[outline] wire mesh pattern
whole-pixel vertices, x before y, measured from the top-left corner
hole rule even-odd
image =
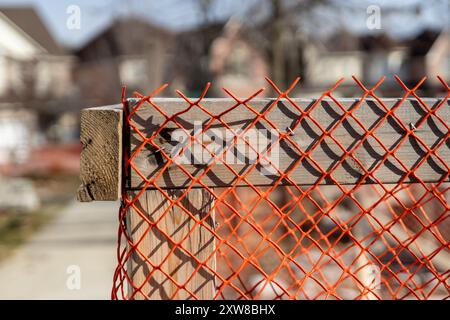
[[[357,103],[347,106],[334,96],[343,79],[319,97],[307,108],[288,96],[300,80],[295,80],[285,92],[267,78],[268,85],[278,94],[264,110],[254,108],[252,103],[264,89],[259,90],[246,99],[237,98],[229,89],[223,89],[233,100],[228,107],[215,114],[203,106],[209,83],[199,98],[194,100],[177,91],[184,102],[176,112],[169,113],[155,96],[165,89],[164,85],[149,96],[135,93],[135,103],[131,105],[124,98],[125,126],[134,138],[136,147],[125,152],[124,175],[127,181],[132,173],[141,179],[140,187],[133,189],[124,184],[119,219],[118,265],[114,277],[112,299],[202,299],[207,286],[210,299],[450,299],[450,277],[449,159],[442,155],[449,150],[449,125],[441,115],[449,106],[450,87],[441,77],[445,95],[436,105],[430,105],[416,93],[425,80],[410,88],[396,76],[397,84],[405,91],[396,104],[388,107],[376,93],[384,77],[370,89],[354,78],[362,93]],[[226,114],[245,109],[255,116],[234,138],[230,148],[241,142],[257,153],[257,160],[239,171],[210,149],[199,136],[215,125],[233,130],[230,123],[224,120]],[[213,159],[193,172],[176,161],[177,156],[162,147],[158,139],[169,125],[185,132]],[[274,168],[276,178],[268,185],[256,185],[248,178],[276,145],[288,144],[297,154],[286,169]],[[262,123],[277,133],[275,141],[263,151],[254,149],[245,136],[245,132]],[[290,128],[280,128],[269,118],[275,107],[281,100],[299,115]],[[331,139],[341,152],[334,164],[323,168],[315,159],[315,152],[327,139]],[[143,172],[136,159],[147,149],[156,150],[163,163],[151,177]],[[354,156],[354,152],[370,141],[379,145],[380,156],[376,164],[369,166]],[[315,168],[318,178],[310,185],[298,185],[290,175],[305,161]],[[356,163],[361,172],[356,183],[342,184],[334,174],[347,160]],[[205,177],[219,165],[226,168],[235,179],[228,186],[212,187]],[[369,128],[355,115],[366,99],[372,99],[380,113]],[[332,135],[349,120],[363,133],[351,146]],[[149,134],[137,122],[135,114],[145,108],[164,120]],[[199,109],[206,118],[200,131],[192,134],[181,119],[184,113]],[[331,124],[314,118],[313,114],[325,99],[331,101],[339,112]],[[407,123],[395,113],[411,98],[416,100],[420,116],[415,123]],[[376,171],[386,162],[405,172],[395,184],[386,184]],[[299,144],[292,134],[306,123],[320,132],[307,146]],[[398,150],[412,140],[421,149],[420,158],[411,165],[405,163]],[[187,183],[180,188],[167,188],[163,181],[163,174],[175,169],[181,171]],[[376,134],[381,125],[396,126],[399,137],[389,146]],[[425,181],[418,172],[431,163],[440,168],[442,175],[435,181]],[[436,125],[436,138],[431,145],[419,134],[420,128],[431,123]],[[181,217],[176,226],[167,227],[174,220],[175,211]],[[200,241],[199,250],[192,250],[193,241]],[[155,200],[159,207],[144,206]],[[145,251],[144,246],[153,248],[151,252]]]

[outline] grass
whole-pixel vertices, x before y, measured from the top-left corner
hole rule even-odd
[[[51,204],[47,205],[43,205],[40,209],[33,212],[26,213],[14,212],[8,212],[0,213],[0,261],[6,258],[18,247],[29,239],[33,233],[40,229],[44,225],[50,221],[63,207],[63,205]]]
[[[0,262],[8,257],[19,247],[24,243],[37,231],[42,227],[54,219],[74,196],[78,183],[78,178],[73,176],[56,175],[50,176],[29,177],[32,181],[41,200],[41,205],[39,209],[31,212],[21,212],[12,210],[6,211],[0,211]]]

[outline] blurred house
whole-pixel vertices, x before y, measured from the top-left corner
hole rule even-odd
[[[335,93],[345,96],[357,96],[362,92],[352,78],[353,75],[367,85],[374,85],[382,76],[386,76],[385,84],[390,87],[395,83],[393,75],[399,75],[403,80],[407,76],[406,69],[407,48],[400,43],[383,34],[374,36],[359,36],[346,30],[340,30],[324,41],[312,40],[305,50],[306,72],[306,91],[312,96],[320,95],[325,88],[329,88],[340,79],[345,78]]]
[[[0,146],[0,165],[10,162],[22,162],[26,160],[31,150],[37,142],[47,140],[47,130],[58,122],[59,117],[65,110],[62,101],[66,101],[72,93],[73,86],[72,77],[72,67],[73,59],[66,52],[53,38],[40,17],[32,7],[0,7],[0,135],[2,139]]]
[[[263,78],[269,74],[269,66],[264,51],[256,45],[248,27],[243,23],[232,17],[228,21],[203,24],[195,28],[181,32],[176,35],[175,51],[180,53],[171,61],[171,82],[175,88],[179,89],[191,96],[199,96],[204,88],[207,82],[212,82],[212,86],[208,93],[209,96],[220,97],[226,95],[221,87],[225,87],[238,96],[244,97],[251,94],[266,84]]]
[[[212,81],[209,96],[223,96],[222,87],[226,87],[239,96],[247,96],[265,84],[264,76],[273,76],[271,44],[263,43],[258,36],[261,31],[233,18],[227,21],[202,24],[192,29],[174,33],[153,25],[142,18],[130,16],[118,18],[74,52],[78,60],[74,73],[83,105],[97,105],[118,103],[122,85],[126,85],[129,93],[136,91],[148,93],[166,82],[192,96],[198,96],[207,82]],[[343,29],[324,40],[312,35],[295,35],[284,50],[286,64],[285,85],[299,75],[303,77],[301,90],[292,93],[315,98],[341,78],[346,78],[335,95],[348,96],[360,95],[361,90],[351,78],[355,76],[369,86],[374,84],[383,76],[387,77],[378,94],[386,96],[394,96],[402,93],[393,76],[398,75],[408,84],[425,75],[435,78],[437,72],[447,78],[448,70],[448,32],[436,33],[436,37],[420,35],[413,39],[395,40],[384,34],[362,36]],[[428,93],[434,94],[437,89],[424,86]],[[171,95],[175,90],[168,90],[163,94]],[[438,85],[433,79],[430,84]]]
[[[369,84],[375,84],[382,76],[386,76],[385,84],[389,86],[395,85],[394,75],[398,75],[403,81],[408,81],[409,73],[407,69],[408,47],[402,41],[396,41],[384,33],[379,35],[371,36],[364,36],[360,38],[360,48],[364,55],[364,73],[362,79]]]
[[[397,75],[408,85],[413,86],[416,84],[425,76],[429,79],[420,87],[424,94],[432,96],[437,94],[444,89],[437,77],[439,75],[448,80],[450,73],[450,36],[447,30],[438,31],[428,30],[424,30],[414,37],[400,40],[394,40],[383,34],[375,37],[361,37],[361,49],[364,53],[364,75],[363,79],[368,83],[374,84],[383,74],[387,77],[383,86],[384,94],[391,96],[402,94],[403,92],[392,76]]]
[[[382,95],[389,96],[396,96],[404,92],[394,79],[394,75],[398,75],[407,85],[416,84],[422,77],[426,76],[430,79],[421,88],[426,94],[433,95],[443,88],[435,76],[440,75],[447,80],[450,74],[449,39],[449,33],[445,30],[441,32],[426,30],[411,39],[395,40],[384,34],[365,36],[359,36],[344,30],[340,30],[324,41],[320,41],[312,38],[304,49],[305,67],[306,68],[304,93],[314,96],[323,92],[323,88],[330,88],[339,78],[346,78],[336,93],[346,96],[358,95],[361,91],[351,77],[355,76],[369,86],[375,84],[382,76],[386,76],[383,86],[377,91]]]
[[[10,162],[17,163],[24,163],[29,158],[31,149],[33,145],[32,136],[37,133],[36,127],[37,121],[34,113],[20,106],[20,104],[8,103],[0,103],[0,177],[2,173],[2,167]]]
[[[173,87],[186,93],[190,96],[199,96],[204,88],[206,83],[213,80],[213,77],[210,68],[210,49],[215,39],[219,38],[223,32],[225,24],[221,22],[204,24],[192,29],[183,31],[176,34],[175,45],[174,51],[180,54],[172,58],[171,76],[170,81],[173,85]]]
[[[66,95],[72,84],[71,73],[72,58],[68,55],[62,47],[58,45],[35,10],[31,7],[5,8],[0,8],[0,51],[0,100],[11,102],[11,100],[27,102],[28,99],[51,99],[60,98]]]
[[[79,87],[82,100],[93,105],[99,105],[120,102],[121,85],[126,85],[129,92],[138,91],[146,94],[166,81],[169,66],[168,62],[172,54],[173,36],[169,31],[152,25],[146,21],[136,17],[124,17],[117,19],[82,46],[74,52],[78,60],[75,72],[76,81]]]
[[[409,60],[409,70],[411,80],[417,82],[423,76],[427,76],[429,80],[427,82],[428,85],[440,85],[435,75],[441,75],[444,79],[450,79],[450,31],[448,30],[439,31],[425,30],[414,38],[410,40],[408,44],[410,49]]]
[[[381,77],[386,76],[384,83],[377,91],[380,96],[399,96],[404,92],[393,77],[397,75],[408,85],[416,84],[425,75],[430,79],[421,88],[423,94],[431,96],[438,94],[444,89],[435,76],[440,75],[447,80],[450,74],[449,41],[449,30],[437,31],[425,30],[419,34],[407,39],[395,39],[384,33],[372,35],[361,35],[345,29],[341,29],[325,39],[317,35],[300,33],[296,34],[285,33],[289,38],[283,51],[284,63],[283,77],[285,86],[298,76],[302,75],[301,88],[295,88],[292,94],[307,97],[318,97],[327,89],[331,88],[340,78],[345,79],[335,92],[337,96],[359,96],[362,91],[352,78],[353,75],[368,86],[374,85]],[[260,36],[268,26],[252,27],[232,18],[224,23],[207,24],[177,35],[177,52],[183,52],[183,55],[178,55],[174,61],[176,78],[187,85],[187,90],[197,95],[206,82],[213,80],[212,95],[217,96],[223,94],[221,87],[228,87],[239,95],[244,96],[265,84],[262,80],[265,76],[274,77],[274,66],[270,64],[273,57],[273,44],[264,42]]]
[[[341,30],[325,41],[321,41],[313,38],[306,41],[303,47],[304,52],[303,55],[305,62],[304,78],[305,85],[304,89],[308,94],[316,97],[323,93],[324,88],[329,88],[340,79],[344,77],[345,79],[341,87],[343,88],[354,85],[352,78],[353,75],[361,79],[364,74],[364,54],[360,49],[359,42],[359,38],[355,35],[345,30]]]
[[[212,42],[209,53],[209,70],[214,79],[214,86],[216,95],[229,96],[220,89],[225,87],[238,97],[247,97],[266,85],[264,78],[269,72],[269,67],[265,55],[256,47],[253,44],[246,36],[245,30],[239,21],[231,19],[224,27],[221,35]]]

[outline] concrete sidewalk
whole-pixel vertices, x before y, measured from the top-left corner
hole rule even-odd
[[[116,261],[116,248],[118,203],[106,202],[80,203],[73,201],[57,218],[34,235],[29,242],[18,249],[16,253],[0,265],[0,299],[109,299],[112,285],[112,279]],[[76,283],[80,283],[80,289],[76,288]],[[76,279],[78,272],[80,277]]]

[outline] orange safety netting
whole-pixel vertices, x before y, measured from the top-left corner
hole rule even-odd
[[[449,148],[449,125],[441,115],[448,106],[449,86],[439,77],[446,94],[436,105],[430,105],[416,94],[424,79],[410,89],[397,77],[395,78],[405,93],[390,108],[375,94],[384,77],[370,90],[354,77],[362,92],[359,102],[347,107],[333,95],[342,80],[325,92],[307,109],[289,97],[298,79],[284,93],[272,81],[266,80],[278,95],[268,107],[261,111],[252,107],[252,102],[263,89],[246,99],[237,98],[229,90],[223,89],[234,100],[216,115],[202,105],[209,85],[199,99],[193,100],[178,92],[184,101],[177,112],[168,113],[154,98],[165,86],[148,96],[136,94],[137,102],[132,106],[124,99],[126,130],[136,133],[138,148],[125,154],[124,166],[125,178],[133,171],[143,179],[142,187],[131,192],[124,184],[119,220],[118,264],[114,277],[112,299],[140,299],[144,298],[195,299],[207,298],[222,299],[448,299],[450,295],[450,277],[449,159],[441,156],[440,151]],[[231,128],[223,119],[224,114],[243,107],[254,113],[254,120],[233,141],[251,145],[245,139],[245,132],[263,122],[278,133],[276,141],[264,152],[259,152],[257,161],[238,172],[218,155],[210,152],[213,159],[207,166],[199,166],[195,174],[186,171],[167,150],[158,150],[165,163],[151,179],[140,171],[135,159],[144,148],[157,146],[158,135],[170,124],[185,131],[182,115],[197,107],[209,116],[201,131],[191,135],[206,150],[210,150],[197,138],[214,125]],[[275,144],[288,143],[299,155],[285,171],[277,172],[276,182],[266,186],[253,185],[248,177]],[[314,150],[329,137],[344,153],[332,167],[323,168],[314,160]],[[366,167],[352,153],[369,139],[381,144],[384,152],[375,166]],[[299,115],[290,128],[277,128],[269,117],[273,109],[281,99]],[[140,108],[150,108],[165,119],[151,135],[146,134],[136,123],[134,116]],[[336,169],[350,158],[364,170],[356,184],[341,184],[333,175]],[[300,186],[292,182],[290,173],[304,161],[308,161],[319,173],[316,182],[309,186]],[[348,146],[332,136],[335,129],[350,120],[365,132],[354,144]],[[211,187],[204,179],[219,163],[229,169],[237,178],[227,187]],[[192,182],[178,190],[169,190],[162,185],[161,175],[174,167],[181,169]],[[341,111],[332,123],[326,126],[311,115],[324,99],[330,99]],[[412,140],[422,149],[422,157],[412,166],[405,166],[396,153],[405,141]],[[377,121],[368,129],[355,115],[355,111],[370,97],[380,111]],[[306,123],[313,124],[321,132],[308,147],[298,144],[291,132]],[[383,184],[375,173],[384,162],[390,162],[404,173],[397,184]],[[409,97],[417,100],[420,118],[416,123],[406,123],[395,113]],[[401,129],[400,138],[386,147],[377,136],[377,128],[391,122]],[[425,162],[436,162],[443,172],[441,178],[432,182],[425,182],[417,172]],[[430,147],[417,132],[423,125],[438,122],[438,137]],[[192,241],[201,234],[212,241],[206,244],[212,249],[205,254],[191,251]],[[154,209],[158,216],[154,216],[141,205],[150,190],[162,205]],[[176,228],[167,228],[168,220],[176,208],[185,219]],[[202,188],[201,216],[188,194]],[[190,228],[181,235],[175,234],[187,224]],[[152,252],[145,251],[144,247],[152,247]],[[138,236],[131,235],[138,229]],[[406,182],[413,177],[414,183]]]

